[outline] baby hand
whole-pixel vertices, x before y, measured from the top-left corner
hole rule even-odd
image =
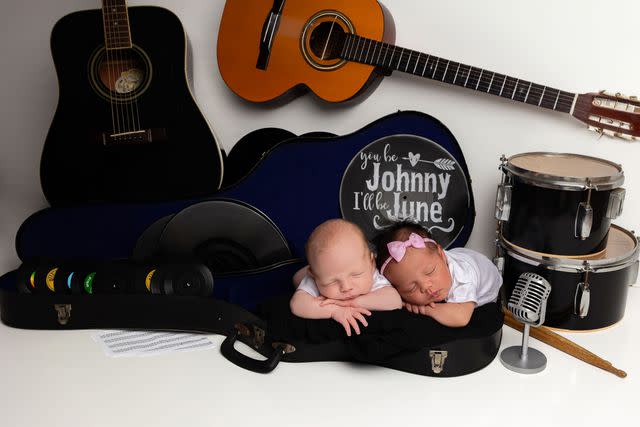
[[[371,315],[370,311],[361,307],[343,307],[337,306],[330,317],[341,324],[344,328],[348,336],[351,336],[351,326],[358,335],[360,334],[360,329],[358,323],[358,319],[365,328],[368,324],[364,316],[365,315]]]
[[[436,308],[435,307],[435,303],[433,302],[428,303],[430,304],[424,305],[419,305],[403,302],[403,306],[407,311],[427,316],[430,314],[430,309]]]

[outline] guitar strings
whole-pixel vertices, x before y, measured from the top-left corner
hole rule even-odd
[[[324,59],[326,52],[334,27],[336,21],[338,17],[338,15],[335,15],[330,28],[329,33],[327,37],[326,43],[325,43],[321,57],[321,60],[325,60]]]
[[[126,103],[127,113],[130,114],[130,123],[131,127],[126,131],[133,132],[141,130],[140,126],[139,107],[136,93],[139,87],[140,80],[135,81],[125,81],[124,94],[124,102]],[[124,21],[125,27],[127,31],[126,50],[123,49],[123,64],[124,72],[127,73],[135,69],[135,60],[136,54],[133,49],[131,31],[129,23],[129,19],[126,0],[120,6],[121,10],[118,11],[118,22]],[[139,78],[144,76],[134,76],[126,74],[122,77],[127,80],[133,77]],[[119,26],[118,30],[121,31],[122,26]],[[132,85],[130,90],[128,83]],[[118,37],[123,38],[120,33]]]
[[[512,83],[507,79],[515,79],[518,85],[520,82],[527,83],[531,83],[531,90],[537,93],[542,93],[534,84],[543,88],[550,89],[561,92],[561,96],[573,98],[574,94],[564,91],[560,91],[550,87],[537,84],[520,79],[516,79],[510,76],[471,66],[453,61],[440,58],[427,54],[391,45],[384,47],[385,43],[381,43],[381,51],[386,52],[382,62],[378,62],[379,56],[375,65],[380,65],[384,67],[386,56],[390,50],[393,50],[388,66],[391,66],[397,50],[401,49],[400,59],[395,69],[413,74],[422,75],[422,73],[415,73],[419,68],[423,68],[423,73],[429,60],[436,59],[435,70],[433,65],[429,67],[429,71],[432,72],[431,77],[427,75],[423,77],[432,78],[444,68],[446,72],[448,67],[452,61],[460,67],[468,68],[466,71],[469,77],[479,77],[478,82],[486,83],[491,77],[500,76],[504,77],[509,87],[514,87],[517,85]],[[368,60],[368,53],[364,59],[361,58],[367,41],[379,44],[380,42],[356,36],[364,41],[359,57],[356,52],[360,49],[359,41],[353,56],[350,52],[351,48],[342,50],[347,50],[347,53],[342,55],[345,59],[354,60],[358,62],[366,63],[374,65],[374,63]],[[418,60],[414,62],[414,68],[410,73],[408,68],[415,53]],[[374,49],[371,60],[378,50],[374,46]],[[401,70],[404,64],[406,70]],[[408,52],[408,57],[404,54]],[[457,81],[456,77],[453,82]],[[445,77],[443,72],[443,78]]]
[[[504,88],[516,90],[520,83],[528,84],[528,94],[541,95],[548,91],[557,92],[558,103],[572,104],[575,94],[542,85],[475,67],[440,58],[431,55],[400,47],[384,43],[351,34],[343,49],[341,56],[346,59],[373,65],[385,66],[386,57],[391,53],[387,67],[433,79],[444,67],[443,80],[452,62],[459,63],[458,67],[464,66],[468,74],[467,80],[478,77],[476,88],[478,88],[480,83],[486,83],[497,76],[504,76]],[[433,64],[429,68],[431,76],[423,74],[429,61],[435,59],[435,68]],[[399,61],[394,68],[392,64],[395,60],[396,52],[400,49]],[[418,59],[414,63],[413,69],[409,71],[408,69],[414,54]],[[368,53],[373,43],[377,44],[372,52],[370,61]],[[368,43],[369,47],[363,60],[362,55]],[[356,40],[355,49],[352,54],[353,46],[352,40]],[[379,54],[374,64],[373,60],[377,52]],[[422,73],[415,73],[415,71],[422,69]],[[509,79],[515,79],[515,83],[509,82]],[[379,62],[381,55],[383,60]],[[490,85],[488,91],[492,90]],[[542,87],[542,89],[537,88],[536,86]],[[453,82],[447,82],[455,85]]]
[[[122,40],[120,29],[117,27],[117,34],[118,44],[116,52],[119,67],[118,74],[118,79],[120,86],[119,99],[122,105],[123,114],[125,121],[123,132],[126,133],[130,131],[129,127],[131,118],[129,112],[129,104],[127,101],[126,82],[123,81],[124,77],[123,75],[126,65],[123,49],[121,46]],[[114,26],[119,25],[119,14],[115,17]],[[115,6],[114,8],[115,13],[119,12]]]
[[[123,0],[124,4],[120,6],[122,9],[119,14],[119,19],[124,21],[127,32],[127,38],[126,42],[128,47],[124,53],[125,61],[129,68],[125,70],[125,74],[135,69],[136,64],[134,58],[136,54],[133,48],[131,31],[129,23],[128,11],[126,4],[126,0]],[[134,132],[139,130],[139,113],[138,102],[136,94],[140,80],[127,82],[131,84],[131,91],[128,85],[125,87],[126,93],[125,100],[127,101],[131,116],[131,129],[128,130]],[[133,76],[127,74],[125,79],[127,80]],[[141,76],[134,76],[137,78]]]
[[[137,93],[140,88],[144,82],[148,72],[147,68],[145,65],[142,75],[136,76],[139,80],[136,81],[136,86],[134,91],[136,95],[134,97],[134,101],[135,113],[136,121],[134,126],[136,131],[141,131],[142,129],[140,123],[140,110],[139,106]],[[125,10],[127,22],[127,27],[129,32],[130,42],[132,47],[130,51],[132,55],[137,55],[133,49],[133,44],[132,39],[131,28],[129,20],[128,10],[126,8]]]
[[[349,39],[342,50],[341,57],[345,59],[374,65],[373,59],[377,51],[379,53],[374,64],[384,66],[386,57],[392,49],[388,66],[391,66],[398,49],[401,49],[399,59],[395,69],[402,71],[404,65],[404,72],[433,79],[438,74],[443,70],[442,81],[444,81],[451,62],[458,64],[458,71],[463,65],[467,73],[465,84],[461,85],[455,83],[459,77],[454,77],[453,82],[445,82],[467,88],[466,83],[470,78],[477,79],[475,90],[479,88],[481,83],[488,84],[485,92],[502,97],[502,95],[491,92],[493,81],[497,75],[503,81],[501,91],[507,88],[507,93],[512,93],[511,100],[522,101],[515,98],[519,85],[523,84],[521,88],[527,87],[527,94],[522,102],[528,99],[530,95],[539,96],[537,106],[552,109],[557,111],[559,106],[564,108],[564,112],[569,113],[573,105],[573,114],[580,113],[587,118],[591,108],[575,103],[576,94],[498,73],[416,51],[392,45],[385,47],[385,43],[351,34]],[[437,62],[429,68],[431,76],[423,74],[431,58]],[[359,39],[356,44],[353,59],[350,58],[352,48],[351,41]],[[354,57],[360,48],[360,58],[366,47],[367,51],[364,60]],[[417,59],[411,72],[408,70],[414,53]],[[375,45],[371,55],[371,61],[367,62],[372,43],[380,47],[379,52]],[[544,98],[548,92],[555,100],[552,108],[549,104],[551,100]],[[618,132],[629,135],[633,133],[621,128],[616,128]],[[594,123],[595,127],[605,125],[604,123]],[[384,51],[383,62],[378,62]],[[414,73],[422,67],[422,73]],[[359,41],[363,41],[361,49]],[[369,46],[365,47],[369,41]]]
[[[534,86],[534,83],[486,70],[460,63],[458,63],[468,69],[467,72],[470,78],[474,78],[478,77],[476,88],[478,88],[480,83],[485,83],[496,75],[504,77],[505,88],[516,89],[521,82],[530,84],[529,91],[530,94],[540,95],[547,90],[555,91],[559,93],[558,98],[562,101],[573,101],[575,94],[542,85],[536,85],[542,87],[542,90]],[[427,55],[416,51],[408,50],[408,58],[405,57],[406,48],[402,50],[400,56],[396,69],[402,71],[402,66],[405,65],[405,73],[406,71],[414,52],[419,59],[413,69],[417,69],[418,64],[424,70],[428,64],[429,59],[436,59],[436,63],[429,68],[429,71],[433,73],[430,75],[425,76],[432,79],[444,68],[442,79],[444,79],[447,69],[453,61],[445,60],[439,61],[442,59],[431,55]],[[399,47],[393,45],[393,51],[390,58],[390,64],[396,52]],[[381,47],[389,53],[389,48]],[[509,79],[515,79],[515,82],[510,82]],[[362,49],[364,52],[364,42]],[[426,55],[426,59],[421,57]],[[457,78],[454,79],[454,83],[457,79]],[[491,86],[487,88],[490,90]]]
[[[115,4],[111,1],[107,0],[109,21],[111,34],[111,57],[113,62],[114,74],[112,82],[113,88],[113,97],[115,104],[118,120],[118,126],[114,133],[115,135],[120,134],[126,131],[127,119],[125,110],[121,104],[121,98],[119,94],[117,84],[121,73],[120,69],[121,67],[120,50],[118,45],[119,37],[112,25],[116,22],[114,16],[117,11]]]
[[[109,48],[108,47],[110,36],[110,30],[107,24],[109,21],[108,16],[108,12],[109,4],[108,0],[103,0],[103,23],[105,35],[105,53],[107,68],[108,76],[108,80],[107,89],[111,90],[110,85],[114,85],[114,77],[113,66]],[[111,113],[112,120],[112,124],[113,132],[116,133],[116,119],[117,117],[119,122],[119,118],[117,115],[117,108],[114,115],[114,104],[113,97],[109,95],[109,101]]]

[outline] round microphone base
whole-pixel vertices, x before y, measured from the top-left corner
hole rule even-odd
[[[500,355],[500,361],[505,367],[513,371],[524,374],[534,374],[540,372],[545,369],[547,360],[545,355],[541,352],[533,348],[529,347],[527,353],[527,357],[523,359],[521,356],[522,348],[521,346],[512,346],[503,350]]]

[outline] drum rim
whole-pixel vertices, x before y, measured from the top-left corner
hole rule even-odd
[[[621,231],[632,239],[635,244],[634,248],[628,252],[618,257],[593,260],[557,257],[550,254],[542,254],[524,249],[526,253],[523,252],[523,248],[518,247],[504,238],[500,231],[496,244],[500,246],[507,254],[513,258],[531,265],[537,266],[541,265],[550,270],[573,272],[582,272],[586,271],[597,272],[606,272],[619,270],[630,266],[635,262],[637,262],[640,251],[640,247],[638,237],[632,232],[620,226],[613,224],[610,226]]]
[[[623,185],[624,181],[624,173],[621,165],[608,160],[586,155],[571,153],[539,152],[526,152],[513,155],[505,159],[501,167],[502,169],[521,179],[526,183],[545,188],[575,191],[582,191],[591,188],[602,191],[617,188]],[[584,178],[564,177],[536,172],[516,166],[512,162],[513,159],[529,155],[540,155],[550,157],[570,156],[593,160],[612,166],[620,172],[610,176],[590,178]]]

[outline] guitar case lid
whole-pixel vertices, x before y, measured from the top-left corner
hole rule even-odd
[[[341,136],[301,136],[280,142],[266,152],[246,176],[210,198],[151,203],[101,204],[51,208],[35,213],[22,224],[16,238],[17,254],[23,260],[45,257],[120,259],[131,257],[140,237],[156,222],[168,216],[175,215],[192,205],[211,200],[235,200],[250,206],[274,224],[282,232],[293,257],[304,257],[304,245],[309,235],[317,225],[331,218],[343,217],[360,224],[369,238],[395,220],[411,218],[430,229],[444,248],[465,246],[473,228],[475,217],[475,208],[470,176],[462,150],[450,130],[434,117],[415,111],[402,111],[383,117],[350,134]]]

